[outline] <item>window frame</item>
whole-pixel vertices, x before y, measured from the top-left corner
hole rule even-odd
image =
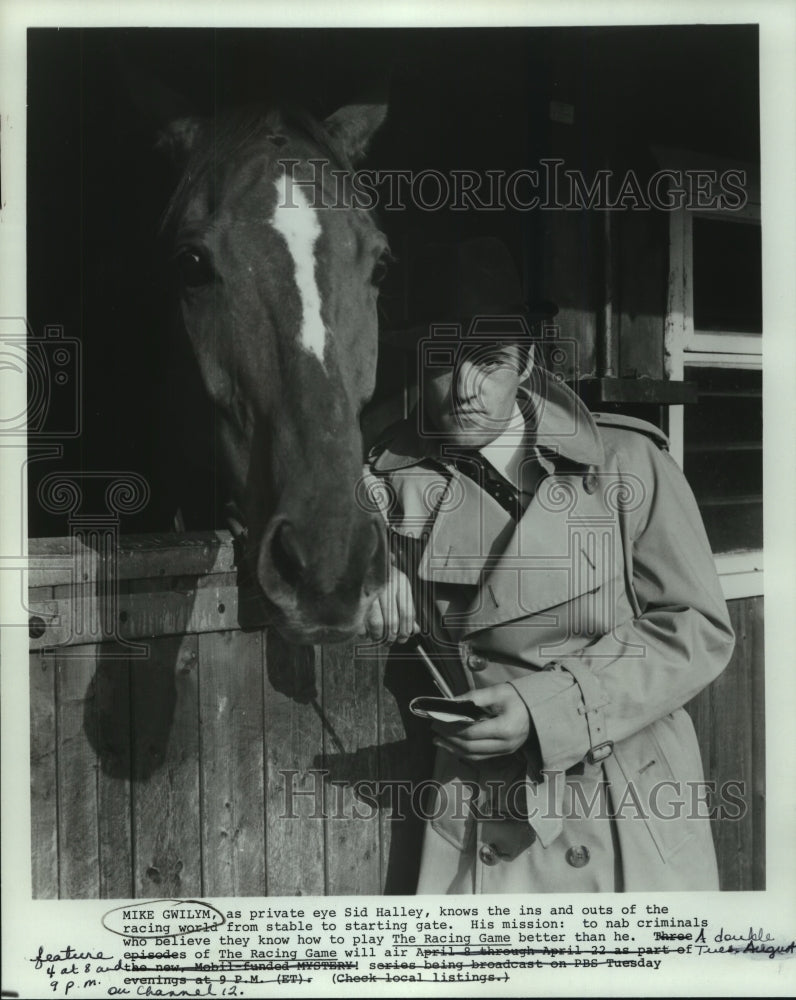
[[[697,217],[718,219],[727,224],[761,225],[760,187],[750,164],[710,159],[709,164],[712,169],[742,169],[753,180],[747,189],[748,202],[739,210],[679,207],[671,212],[669,230],[669,264],[667,306],[664,328],[664,362],[666,378],[683,381],[685,367],[762,370],[762,335],[730,332],[701,331],[695,328],[693,301],[694,266],[693,261],[693,219]],[[715,554],[714,558],[726,600],[757,596],[763,594],[763,550],[750,549]],[[669,433],[671,453],[682,469],[684,456],[684,405],[668,406]],[[657,152],[660,161],[666,168],[677,168],[687,164],[701,167],[708,161],[698,154],[662,150]]]

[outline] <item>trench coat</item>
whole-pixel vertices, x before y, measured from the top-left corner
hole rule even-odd
[[[699,747],[685,704],[718,675],[731,658],[734,636],[697,504],[659,429],[633,418],[590,414],[574,393],[545,374],[538,389],[520,398],[533,449],[545,472],[518,523],[476,483],[456,470],[437,443],[420,438],[413,417],[391,429],[371,454],[370,470],[382,481],[398,562],[411,578],[424,633],[423,641],[458,692],[509,682],[526,704],[532,725],[528,743],[516,753],[469,763],[441,749],[437,752],[417,887],[419,893],[581,892],[719,889]]]

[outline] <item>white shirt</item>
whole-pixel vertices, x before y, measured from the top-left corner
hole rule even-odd
[[[546,473],[552,471],[552,466],[542,458],[537,447],[530,443],[527,427],[523,416],[516,401],[511,416],[505,429],[496,439],[479,449],[480,453],[499,473],[522,493],[533,495],[539,481]]]

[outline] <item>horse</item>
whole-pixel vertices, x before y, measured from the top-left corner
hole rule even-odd
[[[367,211],[340,197],[340,178],[349,176],[386,116],[386,106],[362,104],[342,107],[322,123],[295,109],[248,110],[213,119],[179,118],[163,129],[158,143],[181,174],[160,226],[177,274],[178,311],[205,386],[215,410],[232,509],[243,526],[243,560],[262,592],[266,621],[290,641],[303,644],[345,641],[360,630],[365,610],[386,577],[386,540],[382,518],[358,500],[363,465],[359,413],[374,390],[377,347],[377,295],[389,254],[388,242]]]

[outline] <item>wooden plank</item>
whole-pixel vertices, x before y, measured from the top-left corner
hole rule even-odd
[[[379,812],[373,799],[378,777],[378,662],[368,657],[355,658],[353,645],[326,646],[322,649],[324,730],[323,735],[324,766],[328,769],[329,813],[325,838],[327,893],[333,895],[377,894],[381,891],[379,835]],[[366,783],[361,792],[357,786]]]
[[[746,600],[738,600],[728,604],[732,625],[736,633],[736,647],[730,665],[710,688],[712,758],[717,763],[713,775],[720,789],[725,782],[741,782],[747,803],[751,808],[752,770],[752,718],[751,714],[753,655],[747,627],[748,613]],[[742,890],[751,888],[751,862],[753,850],[752,808],[739,819],[725,818],[714,823],[715,840],[724,890]]]
[[[548,296],[560,307],[554,322],[557,329],[567,332],[562,338],[567,360],[555,369],[567,380],[597,374],[598,310],[602,306],[601,278],[601,263],[593,248],[600,245],[602,221],[594,217],[596,213],[575,211],[550,214],[545,220],[545,243],[548,249],[544,259],[542,284]],[[545,367],[551,367],[550,355],[556,348],[556,337],[539,345]],[[571,337],[576,344],[568,343]]]
[[[48,627],[45,634],[31,641],[31,647],[45,648],[51,646],[85,645],[90,646],[100,644],[112,631],[113,626],[105,621],[107,613],[106,601],[99,597],[97,583],[84,584],[59,585],[52,588],[54,601],[59,624]]]
[[[422,814],[412,807],[412,792],[422,781],[432,777],[434,752],[429,724],[408,712],[409,701],[415,696],[438,693],[419,659],[405,652],[400,645],[389,650],[381,646],[381,682],[379,686],[379,740],[378,761],[380,788],[380,838],[382,891],[386,894],[412,895],[416,891],[420,854],[425,823]]]
[[[131,711],[130,670],[135,668],[128,661],[102,655],[108,650],[101,647],[95,678],[96,732],[99,769],[98,776],[99,894],[102,898],[129,898],[133,896],[132,832],[131,827]]]
[[[30,655],[30,757],[31,779],[31,843],[32,895],[34,899],[53,899],[58,898],[57,773],[56,768],[57,738],[55,696],[55,667],[52,659],[42,659],[39,653]]]
[[[625,403],[675,405],[697,402],[697,386],[695,382],[663,380],[650,378],[622,377],[624,378],[589,378],[581,380],[578,386],[578,392],[589,407],[597,408],[608,403]]]
[[[100,558],[95,549],[81,543],[77,538],[61,537],[57,538],[29,538],[28,543],[28,589],[77,584],[83,581],[96,580]]]
[[[185,898],[202,893],[199,806],[198,645],[197,636],[174,637],[168,636],[151,641],[149,660],[134,663],[131,670],[133,753],[133,818],[134,888],[136,896]]]
[[[94,675],[97,649],[89,646],[84,655],[55,658],[58,747],[57,761],[58,805],[59,894],[64,899],[95,898],[99,896],[99,854],[97,776],[98,761],[93,747],[96,743],[96,728]]]
[[[320,895],[325,893],[324,834],[323,734],[319,712],[319,673],[316,662],[320,655],[315,647],[295,647],[287,645],[274,630],[267,630],[265,643],[264,728],[266,771],[266,865],[268,894],[272,896]]]
[[[763,597],[754,597],[728,601],[731,622],[736,633],[736,647],[732,659],[723,674],[687,706],[695,724],[707,780],[715,781],[719,791],[724,782],[742,783],[747,812],[741,819],[715,819],[713,824],[722,890],[762,890],[765,886],[765,725],[764,700]],[[736,798],[742,793],[735,787],[729,791]],[[722,805],[722,795],[716,803]]]
[[[619,315],[615,318],[618,327],[621,363],[618,374],[623,377],[667,380],[664,365],[665,307],[661,296],[666,287],[668,264],[665,256],[668,234],[669,220],[665,213],[617,213],[616,221],[619,265],[619,272],[615,300]],[[659,396],[659,402],[682,403],[688,400],[671,396]]]
[[[266,892],[265,859],[265,805],[264,798],[262,633],[226,632],[204,634],[199,637],[201,754],[200,759],[203,846],[202,863],[204,893],[213,896],[263,896]]]
[[[120,595],[123,599],[132,596],[143,597],[166,593],[174,593],[189,597],[201,590],[216,590],[220,588],[235,587],[238,582],[237,574],[232,571],[202,575],[174,575],[156,578],[151,577],[139,578],[123,581]],[[59,588],[54,588],[54,596],[59,597]]]
[[[692,251],[690,213],[683,209],[671,212],[669,218],[669,267],[667,285],[667,299],[664,323],[663,350],[663,373],[666,378],[681,380],[683,373],[683,348],[688,339],[693,336]]]
[[[61,629],[62,625],[58,618],[59,609],[54,599],[54,587],[39,587],[37,588],[29,588],[27,605],[29,629],[39,638],[38,633],[44,628],[48,634],[54,634],[53,629]],[[36,648],[41,648],[42,643],[38,643]],[[31,641],[31,649],[33,646],[33,641]]]
[[[696,732],[704,772],[706,780],[713,780],[714,773],[717,765],[712,756],[715,744],[711,737],[710,687],[701,692],[685,706],[691,716]]]
[[[177,592],[120,595],[119,602],[120,626],[119,632],[123,637],[136,639],[145,637],[227,630],[237,626],[237,588],[233,582],[217,588],[208,580],[206,585],[183,593]]]
[[[752,664],[752,793],[751,797],[753,845],[751,880],[750,889],[762,891],[766,889],[766,817],[765,700],[764,597],[748,598],[752,642],[751,660]]]
[[[178,575],[208,575],[233,571],[235,562],[234,550],[230,533],[226,531],[215,532],[150,534],[120,537],[117,558],[116,577],[121,580]],[[28,547],[29,587],[38,587],[65,585],[96,581],[102,571],[101,561],[94,550],[84,545],[76,538],[30,538]],[[81,569],[79,575],[74,568],[79,565]]]
[[[721,745],[720,739],[716,738],[713,732],[713,720],[714,716],[712,686],[704,690],[686,706],[693,719],[699,745],[705,780],[714,783],[719,787],[717,775],[721,762],[717,755]],[[730,877],[725,871],[723,858],[719,856],[717,840],[720,819],[714,819],[711,824],[714,846],[716,847],[720,886],[724,888]]]
[[[221,575],[222,585],[216,585],[216,576],[194,581],[180,590],[156,590],[121,594],[118,598],[118,636],[132,640],[161,636],[228,630],[238,626],[238,588],[230,577]],[[89,622],[97,619],[96,600],[93,594],[68,594],[55,587],[55,599],[50,603],[63,624],[59,627],[47,628],[43,635],[30,639],[30,649],[35,649],[86,644],[109,636],[109,623],[103,623],[104,631],[75,630],[70,626],[73,621]]]
[[[605,212],[602,219],[603,225],[602,255],[603,261],[603,299],[601,336],[598,345],[598,371],[601,376],[614,377],[618,375],[619,367],[619,324],[615,315],[615,300],[617,296],[615,285],[615,276],[616,238],[613,232],[611,212]]]

